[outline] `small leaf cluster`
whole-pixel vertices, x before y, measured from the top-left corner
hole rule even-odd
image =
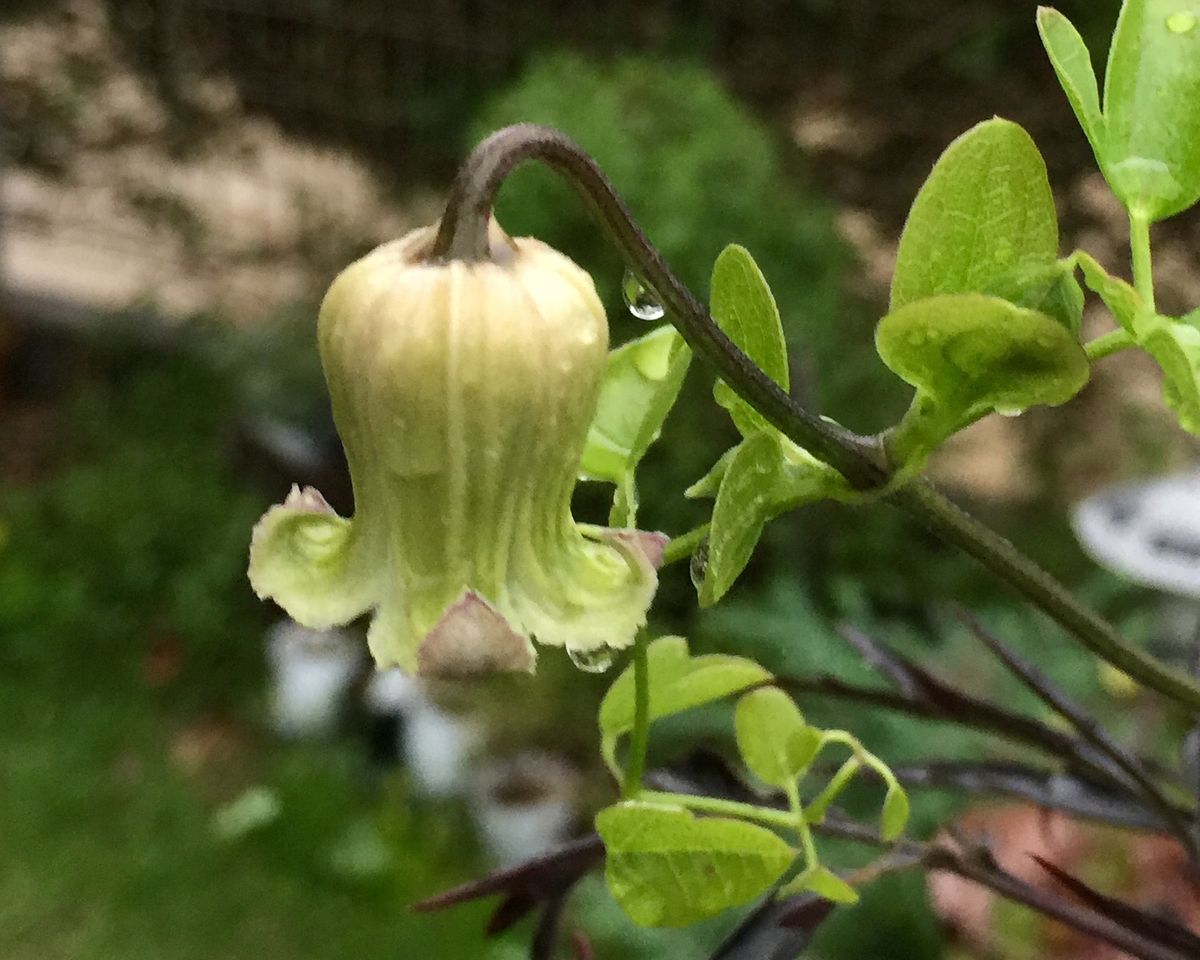
[[[808,725],[792,698],[770,683],[773,678],[764,668],[746,658],[724,655],[691,656],[683,637],[662,637],[648,647],[649,715],[652,721],[736,694],[735,729],[738,750],[749,773],[788,798],[788,810],[682,795],[642,792],[600,812],[595,823],[607,850],[607,880],[612,893],[632,919],[645,926],[681,927],[753,899],[782,883],[780,893],[810,891],[837,902],[854,902],[858,896],[848,883],[820,863],[811,832],[856,773],[866,765],[887,784],[880,829],[884,841],[900,837],[908,819],[908,798],[887,767],[845,731],[823,731]],[[600,723],[605,761],[620,779],[617,746],[635,724],[635,679],[633,666],[616,679],[601,706]],[[851,756],[806,806],[800,799],[800,785],[823,750],[836,744],[850,748]]]
[[[714,385],[715,401],[728,411],[743,440],[723,456],[710,472],[686,491],[688,497],[715,497],[704,566],[698,585],[700,606],[707,607],[721,599],[748,563],[767,521],[805,503],[825,498],[849,499],[853,494],[841,475],[784,436],[721,380]],[[785,391],[789,388],[788,356],[779,311],[765,279],[747,249],[731,244],[719,256],[713,268],[710,309],[714,320],[735,345]]]
[[[1125,0],[1108,55],[1102,101],[1089,51],[1076,29],[1060,12],[1049,8],[1038,10],[1038,28],[1056,73],[1110,188],[1127,208],[1132,226],[1135,287],[1109,275],[1098,263],[1081,251],[1075,255],[1089,288],[1101,298],[1130,340],[1156,360],[1164,375],[1164,400],[1186,430],[1200,435],[1200,309],[1181,318],[1165,317],[1155,310],[1150,260],[1148,225],[1185,211],[1200,201],[1200,0]]]

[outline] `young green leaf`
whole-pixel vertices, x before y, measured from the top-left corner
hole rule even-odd
[[[850,491],[841,475],[789,441],[772,428],[749,436],[738,446],[723,472],[713,511],[708,540],[708,564],[698,592],[701,607],[711,606],[722,598],[748,563],[767,521],[804,503],[824,498],[844,498]]]
[[[1113,316],[1124,329],[1131,334],[1135,334],[1135,324],[1143,309],[1142,299],[1135,289],[1127,282],[1109,274],[1098,261],[1083,251],[1078,251],[1075,255],[1089,289],[1100,297]]]
[[[1074,266],[1068,258],[1047,264],[1023,264],[1007,275],[999,278],[990,286],[989,294],[1011,302],[1016,306],[1046,314],[1054,319],[1078,338],[1085,303],[1083,291],[1076,277]]]
[[[740,698],[735,713],[735,729],[738,748],[742,758],[751,773],[768,785],[782,788],[800,776],[815,756],[820,744],[820,734],[806,724],[802,714],[790,696],[777,688],[769,687],[753,691]]]
[[[771,831],[743,821],[713,818],[699,819],[685,809],[633,802],[606,808],[596,817],[596,827],[606,847],[606,879],[613,896],[634,922],[647,927],[682,927],[748,901],[767,891],[795,861],[796,851]]]
[[[768,284],[749,252],[739,245],[728,245],[718,257],[712,272],[710,308],[713,318],[723,331],[753,362],[786,391],[789,386],[787,349],[779,313]],[[714,386],[714,396],[718,403],[729,411],[740,432],[745,436],[769,425],[762,417],[740,398],[721,380]]]
[[[781,896],[807,892],[811,892],[835,903],[846,904],[858,903],[859,896],[852,886],[827,868],[819,865],[800,874],[786,885],[780,892]]]
[[[1139,326],[1138,342],[1141,347],[1153,356],[1162,369],[1164,377],[1163,390],[1165,404],[1174,411],[1181,426],[1190,433],[1200,435],[1200,329],[1190,323],[1159,316],[1144,319]]]
[[[649,716],[651,721],[719,699],[772,679],[772,675],[752,660],[731,655],[711,654],[694,657],[690,656],[686,639],[676,636],[657,638],[648,646],[647,655],[650,697]],[[614,681],[602,701],[599,713],[599,724],[602,736],[602,752],[611,767],[615,766],[616,740],[633,728],[636,702],[634,671],[630,665]]]
[[[1072,398],[1086,384],[1091,369],[1085,351],[1070,333],[1049,317],[994,297],[968,294],[934,297],[911,304],[883,317],[876,331],[876,347],[886,366],[917,389],[917,396],[896,437],[895,452],[905,464],[919,460],[962,425],[992,410],[1016,414],[1033,405],[1058,405]]]
[[[1038,28],[1045,48],[1064,91],[1077,118],[1099,161],[1103,150],[1104,121],[1101,112],[1097,80],[1089,51],[1079,33],[1066,17],[1053,8],[1040,7],[1037,16]]]
[[[892,782],[888,786],[881,813],[881,835],[884,840],[890,842],[895,840],[902,835],[908,823],[910,808],[907,792],[897,782]]]
[[[998,118],[977,125],[954,141],[938,160],[912,206],[900,242],[892,285],[890,309],[894,311],[919,300],[941,294],[995,293],[994,286],[1009,279],[1021,265],[1051,265],[1057,256],[1058,232],[1056,213],[1043,159],[1029,135],[1017,124]]]
[[[1118,22],[1106,70],[1104,100],[1105,132],[1102,167],[1115,193],[1134,213],[1155,222],[1190,208],[1200,197],[1200,0],[1125,0]]]
[[[605,377],[581,462],[581,472],[588,478],[622,484],[632,473],[660,432],[663,423],[677,397],[690,361],[690,350],[672,326],[665,325],[610,352]]]

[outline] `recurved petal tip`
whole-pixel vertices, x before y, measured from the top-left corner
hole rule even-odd
[[[657,570],[661,567],[665,549],[671,538],[662,533],[641,531],[633,529],[627,530],[611,530],[609,536],[620,545],[635,551],[643,556],[653,569]]]

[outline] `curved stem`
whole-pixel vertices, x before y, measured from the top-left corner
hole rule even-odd
[[[502,128],[479,144],[463,165],[452,186],[445,213],[430,252],[432,258],[482,259],[488,256],[488,226],[495,197],[506,176],[521,163],[535,159],[560,174],[575,189],[627,259],[628,266],[655,295],[692,349],[706,359],[733,388],[768,420],[798,444],[840,472],[856,489],[875,489],[888,480],[877,442],[824,420],[799,405],[729,339],[671,270],[634,220],[626,206],[592,158],[562,132],[530,123]]]
[[[1085,344],[1085,350],[1089,360],[1094,362],[1136,345],[1128,332],[1123,329],[1116,329]]]
[[[796,823],[791,813],[770,807],[761,806],[725,799],[694,794],[686,794],[652,791],[642,791],[637,798],[646,802],[678,806],[699,812],[754,821],[768,826],[789,830],[796,829]]]
[[[810,412],[788,395],[727,337],[653,247],[594,160],[561,132],[528,123],[500,129],[476,147],[457,175],[430,257],[478,259],[488,256],[488,230],[494,198],[506,176],[521,163],[536,159],[557,172],[578,192],[645,285],[650,288],[688,344],[741,396],[787,437],[842,474],[854,488],[866,491],[882,489],[891,478],[880,439],[857,435]],[[1090,650],[1142,683],[1200,713],[1200,683],[1180,671],[1175,671],[1130,644],[1120,634],[1008,541],[967,515],[922,481],[913,481],[889,492],[886,499],[923,523],[946,542],[958,546],[1052,618]],[[1145,233],[1145,244],[1135,243],[1135,262],[1146,260],[1138,271],[1146,285],[1149,247],[1148,225],[1134,221],[1134,234]]]

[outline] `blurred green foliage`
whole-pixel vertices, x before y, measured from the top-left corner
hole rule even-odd
[[[89,381],[70,401],[62,420],[67,424],[62,443],[70,462],[34,487],[0,490],[0,518],[6,526],[7,544],[0,554],[0,671],[11,676],[48,672],[71,689],[94,681],[85,665],[101,660],[111,675],[135,676],[139,659],[155,641],[180,644],[192,665],[226,695],[253,686],[259,675],[259,651],[254,640],[263,615],[244,588],[244,555],[247,531],[260,511],[255,496],[237,481],[220,440],[228,428],[227,388],[219,378],[183,357],[110,381]]]

